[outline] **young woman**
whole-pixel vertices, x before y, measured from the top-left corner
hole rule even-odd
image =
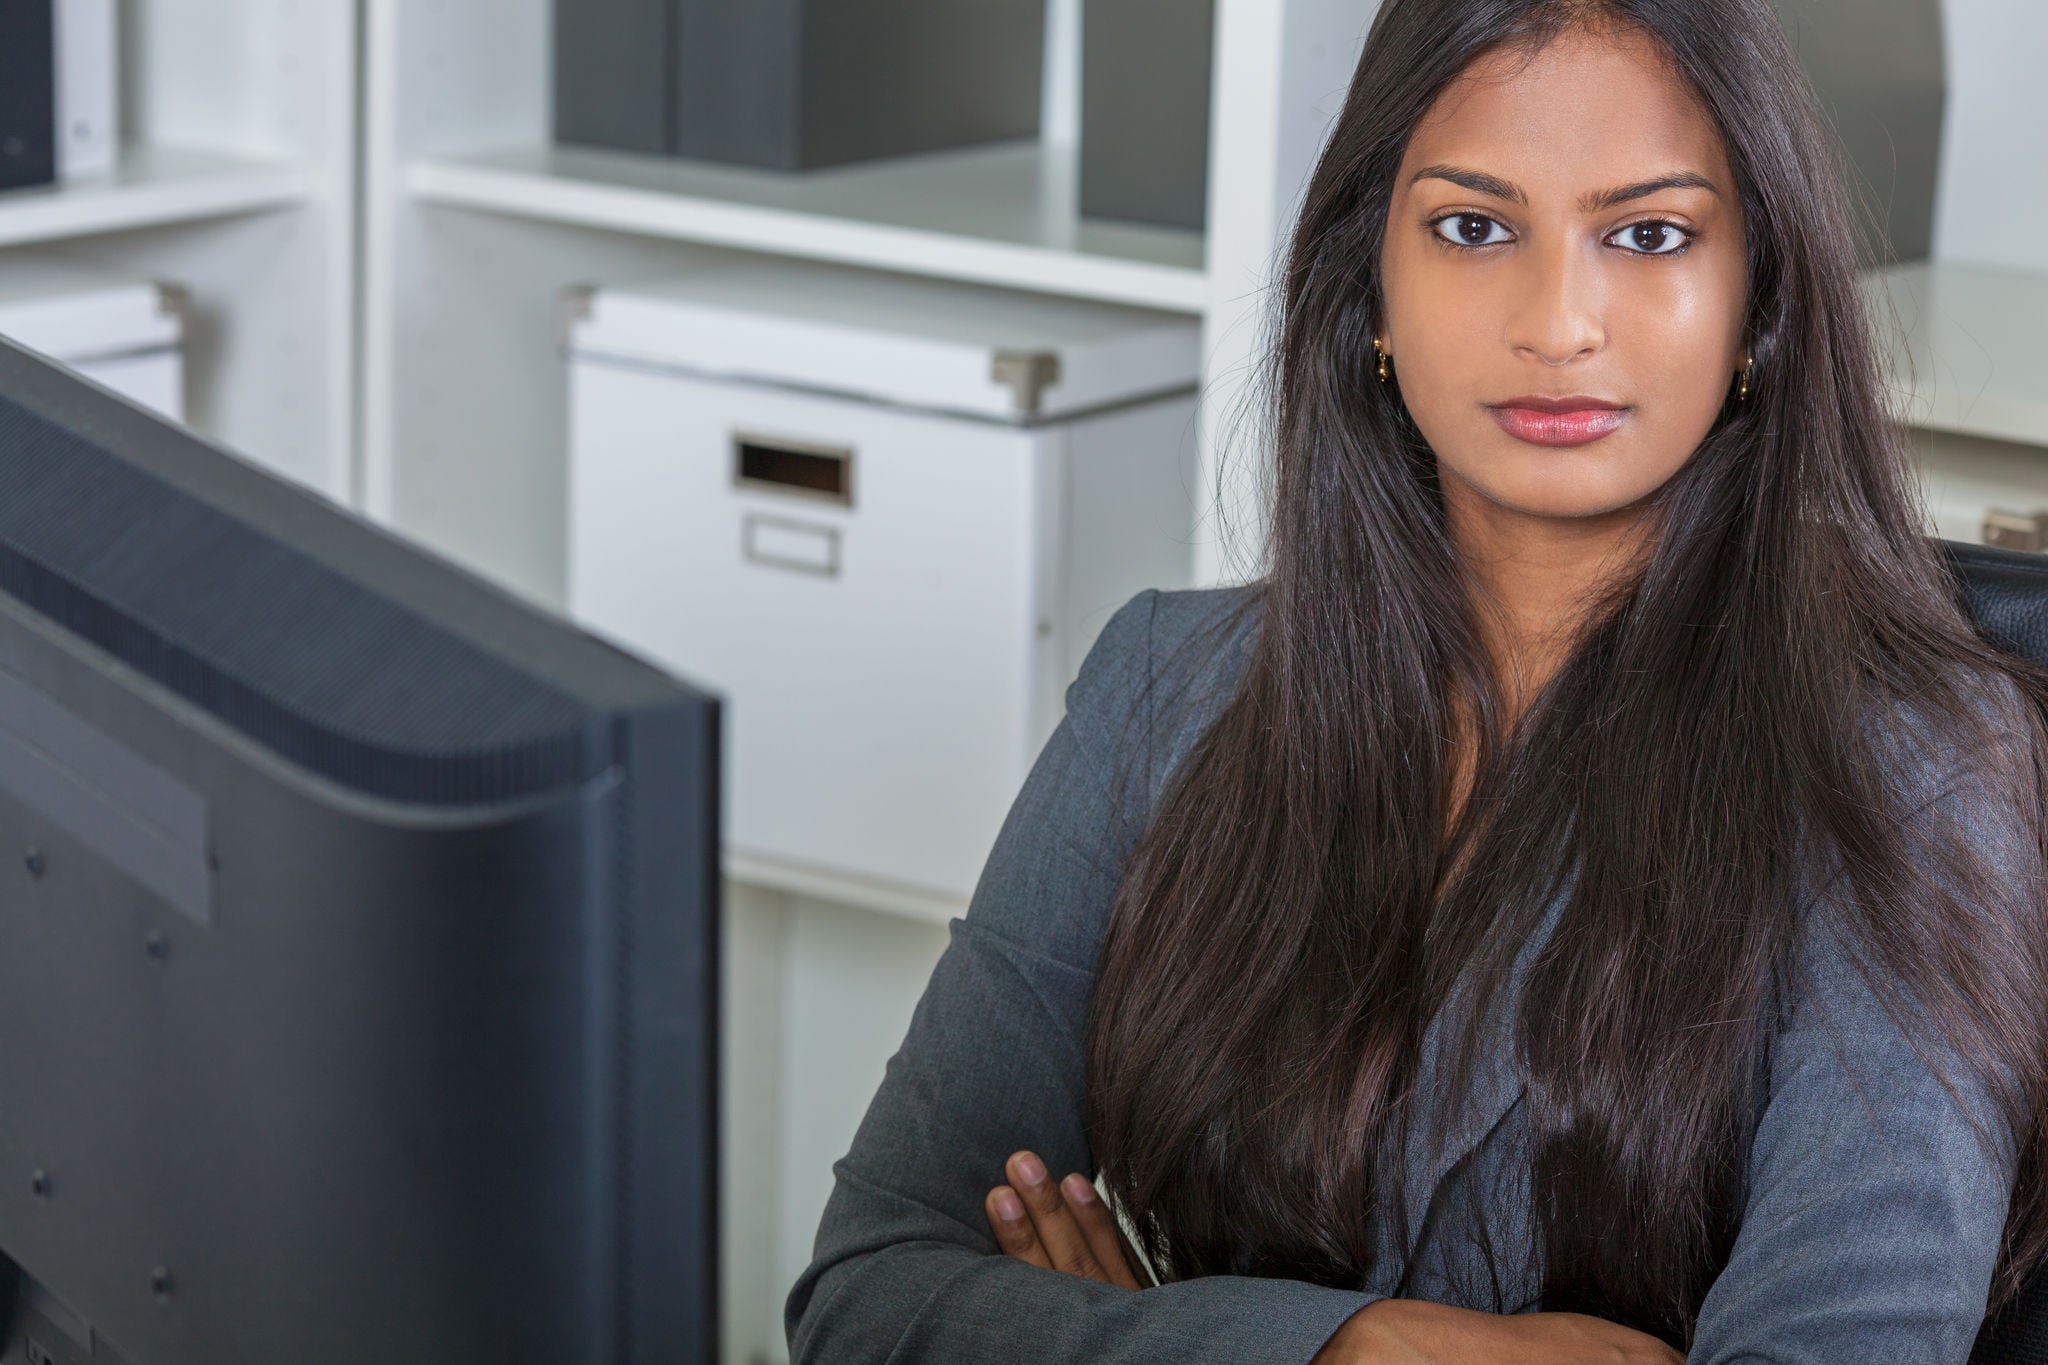
[[[1930,541],[1902,437],[1888,422],[1855,270],[1855,231],[1832,146],[1768,0],[1384,0],[1290,246],[1271,372],[1276,460],[1270,572],[1243,588],[1141,594],[1116,612],[1089,655],[848,1154],[785,1320],[798,1361],[1172,1362],[1965,1361],[1985,1314],[2008,1300],[2048,1247],[2042,1180],[2048,1082],[2048,910],[2042,882],[2045,676],[1978,638]],[[1126,1215],[1124,1239],[1088,1173]]]

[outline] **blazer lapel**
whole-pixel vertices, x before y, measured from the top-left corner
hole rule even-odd
[[[1448,1139],[1437,1152],[1434,1107],[1450,1067],[1449,1050],[1472,1011],[1470,975],[1459,978],[1448,999],[1427,1025],[1419,1050],[1416,1098],[1410,1110],[1404,1192],[1411,1220],[1405,1257],[1412,1259],[1436,1191],[1449,1171],[1491,1133],[1526,1088],[1513,1029],[1526,980],[1537,953],[1553,932],[1576,878],[1575,867],[1549,904],[1537,930],[1523,943],[1510,967],[1506,989],[1499,992],[1479,1033],[1469,1093]]]

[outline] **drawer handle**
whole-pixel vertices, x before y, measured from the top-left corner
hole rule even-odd
[[[840,528],[749,512],[743,519],[743,557],[756,563],[832,577],[839,575]]]
[[[819,498],[851,507],[853,448],[783,440],[741,432],[732,433],[734,456],[734,483],[736,487]]]

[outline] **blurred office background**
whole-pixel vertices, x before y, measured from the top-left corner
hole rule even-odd
[[[730,1361],[785,1360],[780,1313],[844,1151],[1080,658],[1108,613],[1142,586],[1211,586],[1258,573],[1259,414],[1246,406],[1275,255],[1376,7],[1372,0],[887,0],[839,10],[798,0],[555,5],[541,0],[55,0],[57,111],[40,147],[0,138],[0,330],[120,386],[264,465],[728,696],[724,1299]],[[1863,254],[1939,535],[2038,547],[2048,504],[2048,107],[2048,9],[2033,0],[1775,0],[1837,128],[1870,213]],[[0,0],[10,25],[38,7]]]

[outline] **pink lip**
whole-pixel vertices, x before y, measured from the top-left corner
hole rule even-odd
[[[1509,434],[1519,439],[1544,446],[1574,446],[1600,439],[1620,427],[1627,416],[1627,409],[1591,408],[1562,412],[1507,406],[1497,406],[1488,408],[1492,416]]]

